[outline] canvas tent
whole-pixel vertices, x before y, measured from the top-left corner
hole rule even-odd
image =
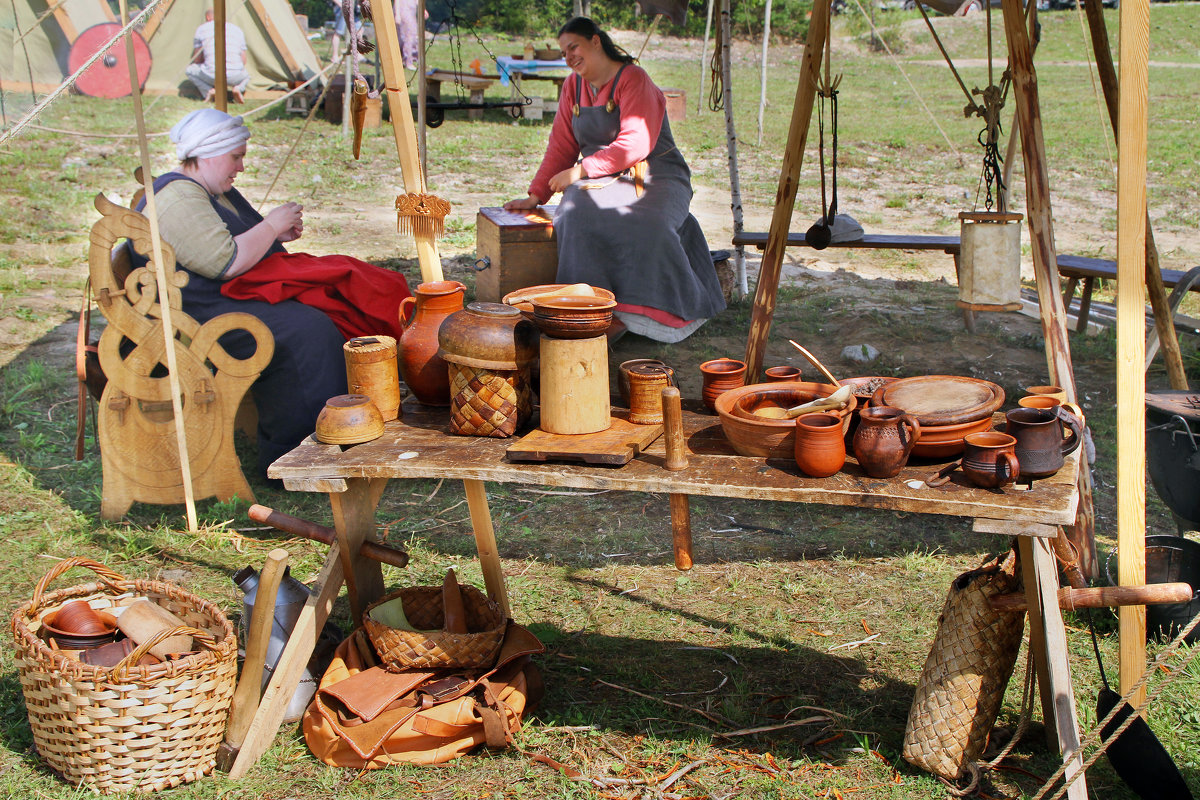
[[[69,74],[68,61],[80,35],[93,26],[115,21],[106,0],[61,0],[50,14],[48,0],[15,0],[15,4],[0,8],[0,85],[6,91],[29,90],[31,83],[37,93],[52,90]],[[247,41],[251,91],[286,87],[289,81],[306,81],[321,71],[320,63],[287,0],[242,0],[227,4],[228,20],[242,29]],[[141,32],[150,50],[151,66],[144,90],[149,93],[173,93],[190,84],[183,72],[191,59],[193,35],[209,4],[200,0],[167,0],[151,17]]]

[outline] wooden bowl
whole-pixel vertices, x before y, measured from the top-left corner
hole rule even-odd
[[[965,448],[964,437],[970,434],[990,431],[992,427],[992,418],[989,414],[986,418],[970,422],[950,425],[930,426],[922,425],[911,454],[916,457],[929,458],[940,458],[955,457],[961,454]]]
[[[364,395],[347,394],[330,398],[318,416],[315,427],[315,438],[325,444],[347,445],[367,442],[379,437],[384,432],[384,422],[381,414],[371,399]]]
[[[838,388],[832,385],[806,382],[777,382],[749,385],[726,391],[717,398],[715,404],[725,436],[736,453],[745,456],[794,459],[795,419],[771,419],[754,416],[753,410],[768,405],[787,408],[832,394]],[[857,402],[852,396],[847,407],[834,413],[842,420],[843,432],[848,429],[850,419]]]
[[[520,309],[527,319],[533,320],[534,307],[531,301],[512,302],[513,298],[532,295],[549,295],[556,294],[572,285],[569,284],[548,284],[527,287],[508,293],[502,298],[502,302]],[[611,291],[590,285],[589,290],[591,296],[604,298],[610,300],[615,300],[615,295]]]
[[[87,634],[60,629],[53,624],[56,619],[48,614],[41,622],[42,635],[60,649],[71,650],[82,650],[100,646],[111,642],[116,638],[117,630],[117,620],[112,614],[102,611],[96,613],[103,627],[96,632]]]
[[[555,338],[587,338],[602,335],[611,326],[616,300],[592,296],[561,296],[539,297],[533,301],[534,310],[533,321],[545,335]]]

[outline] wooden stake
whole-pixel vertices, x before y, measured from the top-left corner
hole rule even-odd
[[[421,163],[415,128],[395,25],[391,13],[391,3],[382,3],[375,13],[381,18],[375,22],[378,49],[393,130],[406,191],[412,193],[425,193],[426,185]],[[423,282],[443,280],[443,273],[435,239],[430,231],[417,231],[414,235]]]
[[[758,131],[757,144],[761,146],[762,142],[765,110],[767,103],[766,85],[767,81],[771,11],[772,7],[772,0],[766,0],[763,22],[764,26],[761,45],[760,82],[760,98],[758,110]]]
[[[215,51],[214,56],[215,62],[215,83],[214,87],[216,108],[222,111],[227,111],[226,39],[226,13],[225,0],[214,0],[213,6],[214,18]]]
[[[744,360],[747,365],[746,383],[754,383],[761,370],[766,344],[776,305],[776,297],[804,152],[812,114],[830,10],[828,1],[822,0],[813,4],[806,44],[804,49],[792,114],[766,247],[762,259],[754,301],[750,331]]]
[[[506,617],[512,617],[507,594],[505,579],[500,561],[484,482],[479,480],[464,480],[463,482],[482,571],[488,596],[501,607]]]
[[[1032,49],[1020,0],[1003,0],[1003,12],[1024,162],[1026,186],[1026,217],[1029,227],[1041,322],[1046,351],[1049,375],[1053,383],[1064,388],[1069,402],[1078,402],[1072,365],[1054,241],[1048,168],[1046,162],[1036,73],[1032,58]],[[1080,497],[1076,523],[1069,533],[1080,554],[1081,568],[1089,575],[1095,573],[1094,510],[1091,489],[1091,476],[1086,460],[1081,458],[1078,482]]]
[[[1147,212],[1145,254],[1146,264],[1145,279],[1170,385],[1174,390],[1185,390],[1189,388],[1162,274],[1151,222]],[[1102,7],[1096,3],[1084,3],[1097,68],[1112,128],[1119,141],[1118,106],[1119,95],[1117,74],[1112,58],[1108,34]]]
[[[137,130],[146,204],[145,209],[149,223],[151,236],[153,265],[165,346],[165,354],[185,503],[188,531],[194,534],[199,531],[192,482],[190,458],[187,441],[176,355],[169,291],[163,266],[164,260],[156,206],[150,157],[132,36],[125,36],[126,55],[130,74],[131,93]],[[126,0],[120,0],[122,26],[127,25],[129,20]]]
[[[668,386],[662,390],[661,397],[664,420],[666,456],[664,466],[668,471],[679,471],[687,468],[688,463],[682,424],[681,397],[678,387]],[[669,497],[675,563],[678,570],[689,570],[693,566],[692,543],[689,500],[687,494],[671,493]]]
[[[1148,2],[1123,2],[1119,19],[1120,72],[1119,77],[1117,219],[1117,361],[1118,515],[1119,585],[1134,586],[1145,584],[1145,443],[1144,304],[1142,292],[1146,250],[1146,162],[1148,82]],[[1120,694],[1127,693],[1143,674],[1145,661],[1145,607],[1124,605],[1119,611],[1120,667]],[[1134,707],[1144,704],[1144,688],[1129,699]]]

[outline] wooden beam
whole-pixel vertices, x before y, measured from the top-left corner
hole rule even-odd
[[[1032,57],[1032,48],[1020,0],[1003,0],[1003,12],[1024,163],[1026,184],[1026,217],[1029,226],[1041,321],[1050,378],[1053,383],[1064,388],[1070,402],[1077,402],[1077,391],[1073,371],[1054,240],[1050,190],[1040,112],[1037,78]],[[1080,553],[1080,563],[1086,574],[1095,574],[1094,512],[1090,472],[1085,458],[1081,458],[1078,479],[1080,498],[1076,523],[1068,533]]]
[[[1118,544],[1119,584],[1125,586],[1145,584],[1145,371],[1144,307],[1142,292],[1146,250],[1146,164],[1148,81],[1149,0],[1127,0],[1120,9],[1119,46],[1121,55],[1119,79],[1117,214],[1117,336]],[[1145,661],[1145,607],[1124,605],[1119,611],[1120,669],[1120,694],[1127,693],[1143,674]],[[1134,707],[1144,703],[1144,688],[1129,699]]]
[[[301,66],[290,49],[282,44],[278,29],[261,0],[249,0],[250,3],[266,33],[268,39],[286,64],[294,79],[303,78],[303,71]],[[384,4],[387,8],[391,4]]]
[[[793,109],[766,247],[761,263],[754,301],[750,331],[744,358],[747,365],[746,383],[754,382],[761,370],[766,345],[777,301],[776,297],[797,190],[800,171],[810,125],[830,12],[829,0],[819,0],[813,5],[805,48],[802,58]]]
[[[163,0],[163,2],[154,10],[142,31],[142,35],[146,42],[150,43],[158,29],[160,28],[167,14],[170,10],[173,4],[174,0]]]
[[[1145,280],[1171,388],[1184,391],[1189,388],[1162,274],[1151,222],[1147,211],[1146,217]],[[1112,57],[1109,38],[1101,4],[1085,1],[1084,6],[1097,67],[1112,128],[1119,144],[1118,106],[1119,102],[1118,78]]]
[[[226,36],[225,26],[226,22],[226,11],[225,0],[215,0],[213,5],[214,19],[215,51],[215,83],[214,87],[216,108],[222,111],[227,111]]]
[[[484,482],[480,480],[468,480],[463,482],[480,563],[488,596],[500,606],[507,618],[512,616],[507,594],[505,579],[500,561]]]

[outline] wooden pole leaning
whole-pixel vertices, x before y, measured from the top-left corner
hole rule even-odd
[[[132,36],[125,36],[126,53],[130,76],[131,93],[137,129],[145,200],[145,214],[149,222],[152,246],[152,259],[159,304],[174,423],[184,496],[188,531],[194,534],[198,531],[198,525],[182,401],[175,347],[177,343],[175,339],[168,285],[163,265],[164,259],[153,186],[153,177]],[[129,20],[126,0],[120,0],[122,26],[127,25]]]
[[[1145,281],[1154,315],[1155,323],[1171,388],[1177,390],[1188,390],[1188,383],[1164,283],[1151,221],[1147,212],[1145,256],[1146,262]],[[1097,67],[1112,128],[1119,141],[1118,107],[1119,103],[1118,78],[1112,58],[1108,34],[1102,8],[1094,3],[1083,3]]]
[[[413,117],[396,29],[388,10],[392,5],[385,3],[376,12],[381,18],[375,25],[379,55],[397,150],[406,191],[413,193],[424,193],[426,189]],[[436,243],[432,232],[420,231],[415,234],[419,265],[423,282],[443,280],[443,273]]]
[[[1145,373],[1144,304],[1141,293],[1146,258],[1146,174],[1149,14],[1147,0],[1123,3],[1119,13],[1119,45],[1121,56],[1119,78],[1117,215],[1117,334],[1118,544],[1119,585],[1134,586],[1145,584]],[[1119,609],[1120,675],[1120,694],[1126,694],[1143,675],[1145,662],[1145,606],[1124,606]],[[1129,699],[1134,707],[1144,704],[1144,688]]]
[[[1029,227],[1041,322],[1050,379],[1066,391],[1068,401],[1077,403],[1077,391],[1072,368],[1064,304],[1059,288],[1060,284],[1054,239],[1049,179],[1041,121],[1037,79],[1032,58],[1032,49],[1020,0],[1003,0],[1002,10],[1012,72],[1026,181],[1026,217]],[[1078,483],[1080,496],[1076,522],[1069,533],[1079,552],[1081,567],[1088,574],[1095,574],[1094,508],[1092,498],[1090,469],[1085,458],[1080,458]]]
[[[215,65],[215,78],[214,87],[216,108],[222,111],[227,111],[226,30],[225,31],[226,13],[225,0],[214,0],[213,7],[214,19],[215,51],[214,55]]]
[[[807,38],[802,59],[792,114],[766,247],[762,259],[754,300],[750,330],[744,359],[747,365],[746,383],[752,383],[760,373],[777,299],[777,292],[798,185],[799,175],[816,96],[817,84],[828,26],[830,2],[821,0],[813,5]]]

